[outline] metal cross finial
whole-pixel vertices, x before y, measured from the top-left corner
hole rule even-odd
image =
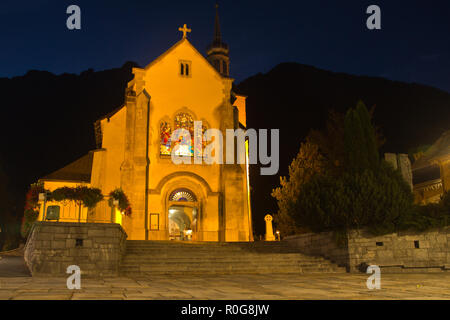
[[[187,28],[187,26],[185,23],[184,26],[179,28],[178,30],[182,32],[183,32],[183,38],[184,40],[187,36],[187,33],[189,33],[193,30]]]

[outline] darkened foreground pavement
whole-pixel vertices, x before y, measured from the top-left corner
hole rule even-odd
[[[25,264],[23,257],[19,256],[0,256],[0,279],[8,278],[25,277],[29,277],[31,276],[28,269]],[[0,289],[1,291],[1,286]]]
[[[231,275],[197,276],[181,275],[173,276],[169,275],[147,276],[135,279],[123,277],[119,278],[81,279],[81,290],[67,290],[66,278],[42,278],[20,277],[12,278],[0,277],[0,299],[30,299],[34,300],[45,299],[78,299],[85,300],[136,299],[157,300],[186,299],[205,300],[209,299],[220,300],[291,300],[314,299],[450,299],[450,273],[422,274],[381,274],[381,290],[367,290],[366,281],[369,275],[361,274],[319,274],[291,275],[287,274],[277,275]]]

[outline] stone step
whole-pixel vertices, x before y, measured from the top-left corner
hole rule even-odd
[[[158,269],[152,268],[154,269],[125,268],[121,269],[121,275],[128,276],[150,275],[173,274],[185,275],[187,274],[191,275],[218,274],[277,274],[284,273],[282,274],[323,273],[343,273],[347,272],[343,268],[331,267],[300,267],[296,268],[279,266],[277,267],[245,268],[232,267],[228,268],[214,269],[209,268],[201,269],[185,269],[169,270],[165,268]]]
[[[128,243],[127,241],[126,246],[129,248],[151,248],[149,247],[155,248],[159,247],[162,248],[171,247],[194,248],[224,248],[291,248],[286,244],[282,243],[275,245],[265,245],[259,244],[257,245],[249,243],[250,244],[201,244],[197,243],[193,244],[172,243],[160,244],[151,243],[145,244],[147,243],[138,244]]]
[[[263,241],[245,242],[247,241],[239,242],[240,241],[232,242],[226,242],[204,241],[187,241],[165,240],[127,240],[126,243],[131,244],[139,245],[137,244],[146,245],[172,245],[176,244],[181,245],[199,245],[222,246],[246,245],[259,245],[263,246],[274,245],[272,246],[279,245],[286,245],[289,243],[282,241]]]
[[[122,263],[153,263],[157,262],[172,263],[176,263],[180,264],[185,263],[197,263],[210,262],[215,263],[219,262],[224,263],[253,263],[251,262],[260,263],[322,263],[326,263],[330,264],[329,260],[323,259],[306,259],[302,258],[280,259],[249,258],[235,258],[231,257],[225,258],[213,258],[207,257],[203,258],[195,257],[187,257],[183,259],[175,258],[163,258],[163,257],[155,259],[156,258],[135,258],[125,257],[122,259]]]
[[[156,261],[163,261],[166,263],[200,263],[208,261],[214,262],[233,263],[233,262],[240,263],[251,263],[253,262],[261,264],[262,263],[300,263],[298,262],[307,263],[321,263],[325,262],[330,263],[326,260],[312,259],[278,259],[244,258],[206,258],[200,258],[196,257],[180,259],[174,258],[161,258],[157,259],[153,258],[142,259],[125,257],[122,260],[123,263],[148,263]]]
[[[154,248],[159,247],[168,248],[166,247],[199,248],[201,247],[206,248],[289,248],[289,244],[282,242],[243,242],[230,243],[210,242],[184,242],[146,241],[142,241],[130,240],[126,242],[127,248],[137,247],[146,248]]]
[[[138,256],[125,256],[121,261],[131,261],[136,262],[155,261],[176,262],[180,263],[192,261],[198,263],[204,261],[211,261],[234,262],[240,262],[238,261],[246,262],[250,261],[267,262],[296,262],[300,261],[305,262],[320,262],[325,261],[329,263],[328,261],[322,258],[296,257],[277,257],[243,256],[239,257],[233,256],[217,256],[213,257],[209,256],[202,257],[198,256],[171,257],[165,256],[144,256],[146,257]]]
[[[127,268],[134,267],[150,269],[158,269],[160,268],[170,270],[179,270],[206,269],[239,268],[241,267],[251,269],[263,267],[290,267],[292,268],[305,267],[313,268],[336,267],[327,261],[315,262],[317,261],[273,261],[269,262],[265,261],[264,262],[254,261],[214,261],[206,260],[201,262],[195,261],[186,261],[182,262],[166,261],[161,261],[123,261],[121,264],[121,268]]]
[[[136,276],[148,274],[251,274],[290,273],[294,274],[309,273],[341,273],[346,271],[322,257],[310,256],[299,253],[283,242],[249,242],[233,243],[203,242],[155,241],[127,241],[126,253],[121,263],[120,270],[121,274],[129,276]]]
[[[160,252],[146,251],[144,252],[127,252],[125,256],[134,257],[181,257],[179,258],[188,257],[246,257],[253,258],[257,257],[268,258],[306,258],[321,259],[321,257],[317,257],[304,255],[299,253],[253,253],[245,252],[233,253],[220,251],[210,252],[183,252],[170,251]]]
[[[207,261],[201,264],[195,262],[187,263],[178,263],[178,264],[162,262],[156,262],[156,261],[152,263],[148,262],[139,264],[136,264],[125,262],[120,265],[121,268],[152,268],[156,269],[161,268],[178,270],[176,269],[185,269],[189,270],[193,269],[228,268],[232,267],[239,268],[244,268],[251,269],[265,267],[275,267],[279,266],[296,268],[301,267],[320,268],[325,267],[340,268],[335,265],[331,264],[327,262],[319,263],[304,262],[288,263],[287,262],[281,263],[267,263],[263,264],[253,263],[251,264],[243,262],[239,263],[239,262],[228,263],[224,262],[215,262]]]
[[[176,248],[168,247],[166,248],[126,248],[126,252],[198,252],[202,253],[217,252],[243,253],[299,253],[298,251],[289,249],[242,249],[238,248],[234,249],[225,248],[227,249],[219,248],[212,249],[208,248]]]

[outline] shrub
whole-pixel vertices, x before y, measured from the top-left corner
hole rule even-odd
[[[75,188],[65,187],[59,188],[55,190],[50,194],[49,199],[50,200],[61,202],[66,201],[74,201],[90,209],[94,208],[98,202],[102,201],[104,197],[103,196],[101,190],[97,188],[91,188],[84,186],[79,186]]]
[[[25,203],[24,214],[22,220],[20,233],[23,238],[27,238],[33,224],[38,218],[39,214],[38,206],[39,198],[39,194],[47,192],[44,188],[43,183],[37,183],[31,185],[29,190],[26,195],[26,199]]]
[[[448,192],[443,195],[438,203],[432,203],[424,205],[416,205],[411,215],[406,217],[401,223],[401,229],[406,230],[424,231],[429,229],[436,228],[441,228],[450,225],[450,193]]]
[[[291,217],[299,228],[307,228],[315,232],[330,231],[346,231],[350,229],[367,227],[372,234],[381,234],[393,232],[399,228],[400,222],[413,211],[413,196],[408,186],[399,173],[383,161],[377,174],[370,170],[352,173],[345,173],[338,178],[327,175],[317,175],[304,186],[298,200],[298,205]]]

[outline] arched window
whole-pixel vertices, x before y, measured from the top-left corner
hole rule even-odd
[[[196,147],[197,149],[197,154],[204,156],[205,156],[205,149],[207,145],[205,136],[205,132],[208,130],[206,126],[202,124],[202,128],[201,132],[198,132],[197,141],[199,141],[201,142],[198,146],[194,144],[194,151]],[[194,140],[193,144],[195,142]]]
[[[222,73],[226,75],[228,74],[227,65],[226,61],[224,60],[222,60]]]
[[[220,66],[221,68],[220,64],[220,60],[215,60],[214,63],[214,65],[216,69],[219,73],[221,73]]]
[[[176,155],[183,156],[194,156],[194,121],[191,115],[187,113],[180,113],[175,116],[174,128],[175,130],[182,129],[186,130],[189,134],[185,134],[179,135],[178,139],[172,143],[174,143],[173,147],[178,146],[176,153]]]
[[[160,147],[160,154],[163,155],[171,155],[172,148],[171,147],[171,136],[172,132],[171,129],[170,124],[166,122],[162,122],[160,128],[160,140],[161,138]]]
[[[186,189],[178,189],[174,191],[170,194],[169,201],[186,202],[196,202],[197,200],[195,196],[190,190]]]
[[[174,130],[183,129],[187,131],[179,133],[177,140],[172,141],[172,129],[170,124],[165,121],[161,122],[160,129],[160,155],[171,155],[173,150],[175,150],[175,155],[180,156],[194,156],[194,151],[196,147],[195,142],[194,118],[188,113],[183,112],[176,115],[174,121]],[[204,156],[205,152],[204,151],[206,147],[206,142],[203,138],[207,129],[206,125],[202,125],[202,131],[197,133],[197,139],[200,143],[197,152]],[[175,149],[176,145],[179,148]]]

